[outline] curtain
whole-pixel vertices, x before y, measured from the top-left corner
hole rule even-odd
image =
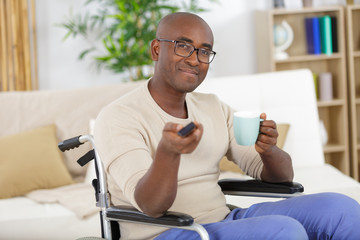
[[[35,7],[34,0],[0,0],[0,91],[16,91],[33,90],[38,89],[37,75],[36,48],[35,21]]]

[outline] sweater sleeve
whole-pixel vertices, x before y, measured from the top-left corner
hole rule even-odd
[[[128,201],[135,207],[139,209],[134,197],[135,188],[138,182],[143,176],[151,165],[152,161],[151,151],[145,143],[141,125],[136,118],[136,114],[130,113],[131,110],[125,108],[117,109],[111,108],[104,109],[99,115],[96,121],[94,135],[98,152],[102,159],[105,170],[109,176],[114,182]]]

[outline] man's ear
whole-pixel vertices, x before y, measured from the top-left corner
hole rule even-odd
[[[152,59],[153,61],[157,61],[159,57],[159,52],[160,48],[159,41],[158,42],[155,38],[151,43],[151,53]]]

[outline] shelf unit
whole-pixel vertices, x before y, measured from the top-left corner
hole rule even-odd
[[[347,25],[347,33],[348,67],[349,90],[350,114],[350,119],[351,129],[350,133],[351,139],[351,160],[352,174],[356,179],[360,180],[359,178],[360,164],[359,166],[360,146],[360,79],[360,30],[358,25],[360,21],[360,5],[352,5],[346,7]]]
[[[318,106],[319,118],[323,121],[328,134],[328,142],[323,149],[326,162],[334,166],[347,175],[350,175],[349,145],[347,84],[346,69],[345,27],[344,7],[338,6],[331,6],[329,7],[293,9],[275,9],[256,12],[256,24],[257,56],[258,72],[262,72],[286,70],[304,68],[308,68],[314,73],[331,72],[333,81],[333,92],[334,100],[328,101],[318,101]],[[338,52],[328,55],[323,54],[317,55],[308,54],[306,40],[305,21],[305,17],[324,16],[326,15],[335,16],[337,19],[337,26]],[[286,51],[290,56],[284,60],[278,60],[274,58],[275,51],[274,44],[273,28],[274,24],[279,24],[285,19],[294,31],[294,41]]]

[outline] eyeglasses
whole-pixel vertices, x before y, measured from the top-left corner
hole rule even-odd
[[[197,53],[197,57],[198,61],[204,63],[208,64],[212,62],[215,56],[216,52],[208,49],[201,48],[197,48],[195,47],[191,44],[181,41],[164,39],[157,39],[158,41],[171,42],[175,43],[174,49],[174,53],[179,56],[184,57],[190,57],[195,50]]]

